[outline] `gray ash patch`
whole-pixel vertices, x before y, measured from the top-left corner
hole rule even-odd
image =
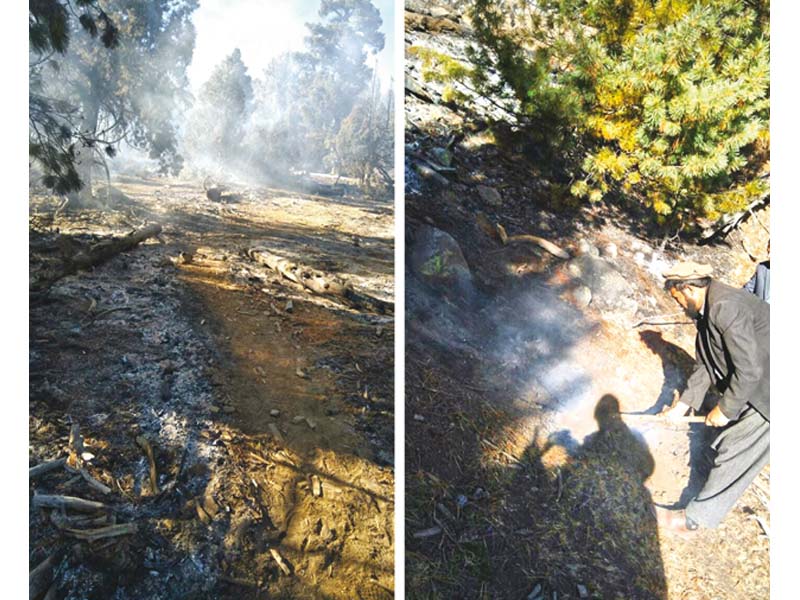
[[[89,544],[77,544],[79,554],[69,553],[57,568],[55,582],[62,598],[104,598],[123,600],[146,597],[166,599],[203,596],[215,585],[214,566],[209,562],[217,542],[214,534],[192,533],[194,515],[186,512],[186,502],[204,492],[213,468],[224,461],[224,448],[214,442],[217,425],[209,417],[209,409],[216,396],[205,371],[218,360],[210,335],[190,322],[184,304],[186,291],[166,261],[166,251],[163,246],[145,245],[129,255],[119,256],[95,271],[65,278],[56,283],[45,298],[32,302],[30,313],[30,457],[33,464],[62,455],[71,423],[79,423],[86,442],[86,450],[94,455],[88,469],[111,484],[112,492],[102,497],[64,471],[43,475],[30,484],[35,493],[67,494],[105,502],[117,523],[137,523],[138,533]],[[42,512],[32,509],[31,548],[49,551],[72,547],[76,542],[60,535]],[[159,475],[159,495],[148,497],[149,463],[134,439],[142,434],[152,443]],[[155,525],[166,520],[176,524],[172,532]],[[192,551],[194,560],[180,560],[186,550]]]

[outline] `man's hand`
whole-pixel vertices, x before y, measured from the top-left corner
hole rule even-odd
[[[723,427],[729,423],[730,421],[722,412],[718,404],[713,410],[709,412],[707,416],[706,415],[705,425],[709,426],[718,427]]]
[[[675,422],[680,421],[683,416],[685,416],[690,407],[679,400],[680,396],[679,392],[675,389],[672,404],[668,407],[664,408],[659,415],[671,421]]]

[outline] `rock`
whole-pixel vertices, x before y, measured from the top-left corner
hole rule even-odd
[[[270,414],[272,417],[276,417],[276,418],[280,416],[280,410],[276,409],[272,409],[271,411],[270,409]]]
[[[586,308],[591,303],[592,299],[592,293],[589,287],[582,285],[573,290],[571,294],[573,300],[575,304],[578,308]]]
[[[424,282],[447,295],[452,295],[454,299],[469,301],[475,293],[472,275],[459,245],[451,235],[439,229],[423,225],[414,232],[414,238],[411,244],[409,266]]]
[[[418,414],[414,414],[413,419],[416,421],[420,422],[424,422],[425,420],[424,416]]]
[[[268,425],[268,429],[275,439],[276,438],[280,443],[284,442],[284,439],[282,435],[277,427],[274,423],[269,423]]]
[[[231,414],[235,412],[236,409],[232,406],[228,405],[224,406],[223,407],[223,412],[227,414]]]
[[[572,277],[579,278],[582,276],[582,271],[579,264],[571,260],[567,265],[567,271]]]
[[[617,258],[618,254],[618,249],[615,243],[607,243],[603,248],[602,256],[606,258],[613,259]]]
[[[586,255],[599,256],[599,250],[589,242],[585,239],[581,239],[577,244],[576,250],[579,255]]]
[[[472,275],[459,245],[454,238],[447,233],[436,228],[428,226],[421,226],[415,232],[414,238],[411,244],[409,264],[411,270],[426,283],[443,294],[451,297],[455,301],[469,304],[475,295],[474,285]]]
[[[211,405],[210,410],[212,413],[216,414],[220,412],[220,408],[214,405]]]
[[[316,422],[310,418],[306,417],[308,418],[305,418],[305,421],[310,429],[315,430],[316,428]]]
[[[491,206],[498,207],[502,205],[502,196],[495,188],[483,185],[479,185],[477,188],[478,193],[482,201]]]
[[[292,423],[295,424],[299,424],[304,422],[305,421],[305,417],[301,415],[297,415],[292,419]]]
[[[626,314],[637,309],[636,303],[632,298],[633,290],[625,278],[614,266],[611,262],[589,255],[583,255],[572,260],[579,267],[582,273],[581,278],[582,283],[590,288],[592,306],[603,312],[616,312]]]
[[[433,6],[429,8],[428,13],[433,17],[438,18],[449,17],[451,16],[451,12],[449,8]]]

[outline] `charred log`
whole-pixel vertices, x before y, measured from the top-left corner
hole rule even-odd
[[[342,299],[352,307],[382,314],[392,314],[394,308],[394,304],[355,290],[351,282],[347,281],[340,277],[304,266],[274,254],[262,248],[254,248],[247,251],[247,255],[253,260],[280,274],[287,279],[318,295],[331,296]]]
[[[152,224],[139,229],[123,237],[113,237],[96,243],[92,245],[83,245],[76,241],[65,237],[59,238],[58,244],[61,248],[62,258],[57,264],[32,282],[32,291],[41,291],[47,289],[58,280],[65,276],[74,274],[82,270],[87,270],[100,265],[121,253],[132,249],[144,241],[160,234],[162,230],[161,224]]]

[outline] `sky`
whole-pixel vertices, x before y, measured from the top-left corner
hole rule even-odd
[[[191,90],[196,93],[210,75],[214,67],[238,46],[251,77],[260,78],[271,59],[287,51],[301,50],[307,31],[305,23],[318,21],[319,0],[200,0],[200,6],[194,14],[194,20],[197,36],[192,62],[188,69]],[[392,72],[392,59],[394,52],[394,0],[371,0],[380,12],[383,22],[381,30],[385,35],[385,47],[378,55],[378,72],[383,89],[387,89]]]

